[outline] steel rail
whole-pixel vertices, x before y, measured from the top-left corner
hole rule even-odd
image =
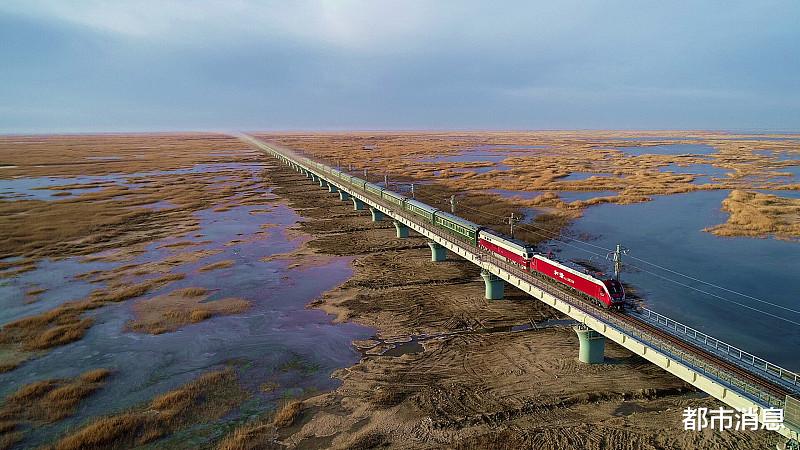
[[[544,281],[517,265],[508,262],[478,247],[466,246],[464,242],[413,216],[369,192],[360,190],[344,180],[337,179],[315,167],[310,168],[293,160],[290,156],[282,155],[286,160],[309,171],[335,185],[346,186],[375,205],[424,229],[428,232],[472,255],[481,262],[487,262],[496,266],[570,305],[582,313],[600,320],[621,331],[643,341],[658,351],[677,359],[695,370],[709,375],[729,386],[739,390],[760,403],[770,407],[784,407],[786,396],[792,394],[790,390],[770,378],[765,378],[679,337],[657,326],[663,323],[677,332],[682,332],[688,337],[702,338],[704,344],[714,343],[716,349],[723,349],[732,356],[736,355],[743,361],[750,359],[752,367],[773,376],[777,374],[782,379],[798,385],[798,375],[764,360],[646,308],[641,308],[642,315],[615,314],[579,299],[559,286]],[[258,145],[259,141],[247,139]],[[288,149],[284,152],[295,154]],[[279,154],[283,153],[268,147]]]

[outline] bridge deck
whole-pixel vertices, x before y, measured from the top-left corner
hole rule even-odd
[[[313,167],[304,167],[292,152],[247,136],[241,138],[274,156],[314,174],[368,205],[493,274],[514,286],[644,358],[734,408],[752,408],[760,413],[770,407],[785,408],[788,399],[791,403],[800,391],[797,374],[769,363],[699,332],[646,309],[631,314],[610,312],[585,302],[566,291],[480,248],[469,246],[379,197],[351,186]],[[800,420],[793,422],[787,415],[785,425],[777,432],[786,437],[797,440],[800,432]]]

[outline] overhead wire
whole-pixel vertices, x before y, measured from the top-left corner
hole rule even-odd
[[[566,239],[613,253],[613,250],[559,233],[529,224],[520,224],[518,228],[561,243],[565,245],[602,258],[608,256],[569,243],[561,239]],[[628,254],[630,258],[682,277],[737,295],[777,308],[800,315],[800,311],[727,288],[668,268]],[[656,273],[633,264],[628,263],[626,265],[664,280],[715,298],[750,309],[775,318],[799,325],[800,323],[727,298],[665,276]],[[458,207],[472,211],[480,216],[505,219],[505,217],[462,204]],[[436,200],[432,197],[424,194],[422,196],[429,199]],[[542,232],[535,231],[530,228],[534,228]]]
[[[603,255],[562,240],[566,239],[609,252],[613,252],[614,250],[568,236],[530,224],[521,224],[516,227],[542,237],[559,242],[565,245],[599,257],[605,258],[607,254]],[[771,306],[800,315],[800,311],[736,291],[665,267],[628,254],[628,257],[649,265],[703,284]],[[629,263],[625,265],[698,292],[777,318],[800,325],[800,323],[752,307],[703,290],[694,286],[658,274],[638,266]],[[460,204],[459,208],[467,209],[480,216],[503,219],[508,219],[502,216],[465,205]],[[415,192],[415,196],[420,196],[432,200],[436,203],[442,203],[443,200],[424,194]],[[538,229],[542,232],[535,231],[530,228]]]

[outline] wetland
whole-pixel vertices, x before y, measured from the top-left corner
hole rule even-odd
[[[504,301],[485,301],[479,271],[462,260],[433,263],[423,238],[397,239],[391,222],[371,222],[368,215],[231,137],[212,134],[5,137],[0,140],[2,230],[0,337],[0,448],[444,448],[753,448],[774,445],[776,437],[766,433],[684,433],[680,427],[682,408],[710,404],[689,386],[616,345],[608,344],[605,364],[589,366],[576,362],[577,340],[570,323],[553,310],[510,288]],[[414,184],[418,198],[441,208],[455,194],[460,216],[500,229],[509,213],[527,211],[530,226],[519,237],[569,255],[551,239],[563,233],[609,235],[593,211],[642,207],[683,196],[706,195],[707,215],[687,225],[708,239],[729,240],[703,230],[729,222],[721,203],[736,191],[796,192],[798,188],[772,172],[792,163],[766,154],[738,155],[731,147],[755,142],[735,136],[714,137],[716,153],[631,155],[614,148],[642,144],[625,133],[592,135],[488,133],[268,135],[271,140],[382,180],[387,173],[391,186]],[[709,164],[708,158],[734,173],[712,188],[694,182],[698,174],[659,169],[674,164]],[[734,239],[794,246],[792,228],[760,234],[748,227],[750,235]],[[735,197],[755,209],[784,207],[769,197]],[[797,151],[792,140],[758,140],[780,155]],[[674,137],[693,146],[706,137],[687,134]],[[63,405],[59,418],[43,413],[52,404]],[[487,161],[477,158],[488,151],[504,154]],[[742,227],[749,211],[730,223]],[[792,223],[792,217],[782,213],[776,223]],[[654,145],[676,144],[672,140],[655,139]],[[471,156],[424,161],[471,152]]]

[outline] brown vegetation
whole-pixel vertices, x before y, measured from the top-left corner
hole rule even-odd
[[[208,243],[179,240],[188,235],[197,235],[198,221],[195,212],[223,203],[230,205],[263,205],[270,202],[248,168],[223,168],[214,174],[224,174],[228,180],[221,184],[206,172],[186,173],[177,176],[161,171],[191,167],[196,164],[261,162],[260,153],[246,148],[239,140],[229,136],[205,134],[158,135],[36,136],[0,136],[0,157],[9,167],[0,172],[0,178],[55,176],[65,177],[62,186],[50,186],[45,189],[57,192],[77,190],[74,195],[48,200],[0,200],[0,255],[18,258],[0,262],[0,278],[11,278],[35,268],[40,259],[83,256],[85,261],[124,262],[142,255],[151,241],[172,237],[172,241],[161,248],[172,250]],[[37,352],[81,339],[92,325],[92,319],[83,316],[84,311],[142,296],[184,276],[176,268],[218,253],[220,248],[169,254],[164,260],[83,273],[78,279],[107,284],[84,299],[70,302],[46,312],[14,321],[0,328],[0,371],[10,371]],[[196,322],[206,319],[216,311],[200,308],[186,313],[187,320]],[[116,178],[92,183],[75,183],[68,177],[112,175]],[[169,202],[168,208],[153,209],[149,206],[157,202]],[[34,301],[41,290],[32,288],[28,301]],[[101,189],[94,192],[79,192],[86,188]]]
[[[43,288],[33,288],[26,291],[26,296],[37,296],[47,291],[47,289]]]
[[[717,236],[747,236],[762,237],[773,235],[785,239],[800,239],[800,199],[795,199],[760,193],[735,190],[722,202],[722,209],[730,214],[728,222],[706,229]]]
[[[273,425],[278,428],[284,428],[293,425],[300,416],[304,406],[304,402],[295,400],[287,403],[281,409],[277,411],[273,418]]]
[[[228,315],[244,312],[250,305],[249,301],[233,298],[229,298],[212,301],[206,301],[210,294],[206,289],[194,287],[181,289],[139,303],[134,306],[136,318],[128,323],[127,327],[133,331],[157,334],[174,331],[187,324],[200,322],[208,319],[216,315]]]
[[[749,136],[707,132],[544,132],[324,133],[260,134],[263,138],[286,146],[322,160],[353,168],[352,173],[361,175],[366,168],[369,181],[382,181],[385,173],[399,187],[415,181],[417,198],[443,209],[449,208],[444,195],[465,196],[458,214],[485,224],[493,221],[492,215],[508,217],[510,211],[499,211],[489,202],[476,199],[480,193],[495,189],[543,193],[532,199],[513,198],[506,202],[516,206],[546,208],[549,218],[541,217],[536,221],[554,219],[557,223],[522,237],[535,243],[578,215],[583,208],[602,203],[624,204],[647,201],[657,194],[672,194],[711,189],[761,188],[800,189],[800,183],[789,184],[781,168],[800,164],[800,153],[792,141],[759,140]],[[450,155],[481,147],[496,147],[480,151],[484,153],[506,154],[505,169],[494,168],[498,163],[488,161],[446,162],[426,162],[427,158]],[[715,150],[711,155],[691,154],[669,155],[647,154],[647,147],[662,144],[708,144]],[[729,171],[728,175],[697,184],[698,175],[677,173],[664,169],[671,164],[684,167],[696,164],[709,164]],[[600,194],[587,200],[566,202],[559,197],[561,191],[612,191],[616,194]],[[563,178],[573,173],[599,173],[607,175],[567,181]],[[795,155],[797,161],[780,161],[774,156],[779,153]],[[638,147],[641,154],[629,155],[618,149]],[[478,200],[480,211],[469,210],[469,202]],[[632,141],[625,138],[639,138],[653,136],[651,141]],[[513,149],[509,146],[541,146],[545,148]],[[492,170],[479,173],[472,170],[487,168]],[[498,195],[486,195],[496,201]]]
[[[217,447],[218,450],[271,450],[283,449],[285,447],[275,442],[276,437],[275,428],[271,423],[264,420],[244,425],[237,428],[220,442]]]
[[[228,412],[243,400],[244,395],[238,385],[235,373],[231,368],[205,374],[180,388],[157,397],[144,409],[133,410],[109,417],[99,418],[55,443],[51,448],[55,450],[91,450],[127,448],[152,442],[188,424],[217,419]]]
[[[74,414],[80,402],[102,386],[105,379],[112,373],[106,369],[95,369],[72,379],[57,379],[40,381],[24,385],[15,392],[6,397],[0,408],[0,449],[9,447],[15,442],[21,441],[25,435],[21,427],[26,424],[50,423],[58,421]]]
[[[354,276],[314,304],[324,310],[378,329],[377,336],[365,348],[389,341],[403,342],[413,335],[437,336],[426,340],[422,349],[396,357],[372,355],[368,351],[357,365],[334,373],[343,385],[334,392],[303,399],[302,420],[277,431],[278,443],[288,448],[528,448],[549,449],[586,448],[720,448],[744,450],[774,446],[775,437],[767,433],[685,433],[680,428],[681,410],[688,406],[716,407],[716,400],[696,396],[685,383],[613,343],[606,343],[607,365],[585,365],[576,361],[577,337],[569,327],[546,327],[523,332],[510,331],[512,325],[537,323],[560,316],[549,307],[508,286],[504,301],[488,301],[483,298],[484,287],[476,267],[458,258],[433,264],[424,239],[414,235],[405,239],[396,239],[390,222],[370,223],[369,217],[332,197],[316,195],[297,173],[282,171],[267,175],[277,187],[274,192],[289,199],[291,207],[303,210],[304,220],[298,228],[315,236],[306,246],[325,253],[354,255]],[[273,432],[262,422],[232,432],[241,448],[249,448]],[[636,413],[625,412],[630,406]]]
[[[48,349],[70,343],[82,338],[93,323],[93,319],[82,317],[85,311],[101,307],[109,303],[118,302],[143,295],[152,290],[162,287],[169,283],[183,278],[184,274],[169,274],[157,278],[130,285],[113,286],[109,288],[96,290],[86,299],[78,301],[65,303],[60,306],[37,315],[24,318],[4,325],[0,331],[0,344],[28,352]]]
[[[228,259],[230,260],[224,260],[209,264],[200,268],[199,271],[209,271],[226,268],[232,267],[235,263],[235,261]]]
[[[197,221],[191,213],[226,200],[235,192],[243,194],[240,203],[250,203],[259,196],[253,189],[249,171],[227,171],[228,175],[241,180],[238,186],[220,186],[204,173],[191,173],[178,177],[156,173],[134,179],[140,184],[134,188],[118,184],[113,181],[80,185],[65,180],[64,186],[49,187],[55,190],[70,188],[102,187],[101,191],[84,193],[50,201],[28,200],[0,201],[0,254],[11,256],[28,256],[31,263],[43,257],[54,256],[86,255],[170,236],[179,236],[196,229]],[[242,144],[234,138],[221,135],[152,135],[121,136],[98,136],[0,137],[0,158],[6,162],[12,161],[15,168],[2,170],[0,177],[78,176],[163,171],[205,163],[254,161],[259,158],[256,152],[242,149]],[[163,200],[176,206],[165,210],[152,210],[146,206]],[[119,159],[92,159],[112,151]],[[232,150],[221,156],[215,152],[225,149]]]

